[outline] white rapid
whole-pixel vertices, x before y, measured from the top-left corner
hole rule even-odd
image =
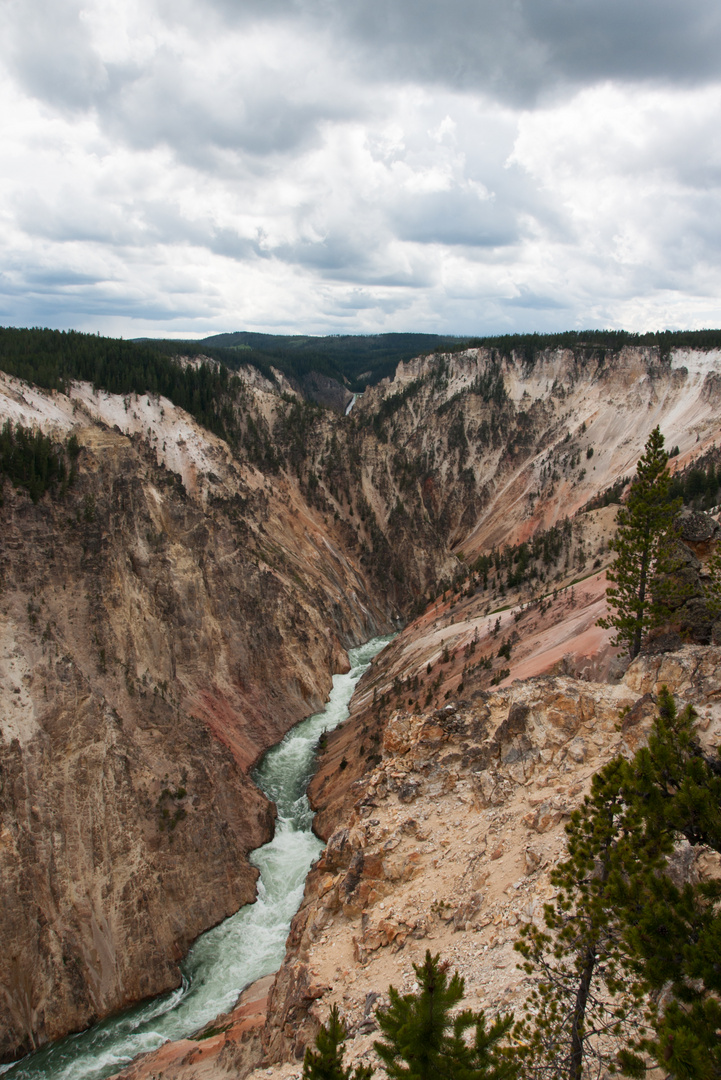
[[[10,1066],[0,1067],[7,1080],[101,1080],[125,1067],[136,1055],[155,1049],[166,1041],[187,1037],[221,1013],[231,1008],[246,985],[280,968],[291,920],[300,905],[307,872],[323,846],[310,830],[313,816],[305,792],[313,773],[317,743],[322,733],[335,727],[346,718],[353,689],[374,656],[391,638],[378,638],[350,651],[351,672],[335,676],[327,708],[291,729],[280,744],[268,751],[253,775],[258,786],[277,804],[278,812],[274,840],[252,853],[251,860],[259,869],[258,900],[198,938],[183,965],[183,984],[179,990],[152,1000],[106,1020],[77,1035],[67,1037]]]

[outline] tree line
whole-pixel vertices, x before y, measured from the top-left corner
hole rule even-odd
[[[22,488],[28,492],[33,502],[37,503],[46,491],[62,496],[75,479],[77,470],[76,463],[80,448],[76,435],[72,435],[63,443],[58,443],[38,430],[33,430],[7,420],[0,430],[0,505],[2,505],[2,484],[5,477],[17,488]]]
[[[670,499],[681,498],[684,504],[705,511],[718,505],[721,491],[721,470],[714,459],[713,453],[709,453],[681,472],[673,474],[669,483],[669,495]],[[672,450],[668,457],[674,456]]]
[[[593,330],[546,333],[494,335],[468,339],[456,345],[453,351],[472,347],[489,349],[492,355],[511,360],[514,356],[528,368],[533,368],[539,355],[549,349],[570,349],[581,364],[593,362],[602,367],[608,354],[617,354],[625,347],[650,347],[658,350],[659,359],[663,362],[668,360],[673,349],[687,348],[705,350],[718,349],[721,345],[721,330],[708,329],[693,331],[669,331],[636,333],[620,330]]]
[[[0,328],[0,370],[46,389],[65,392],[72,380],[91,382],[94,388],[117,394],[162,395],[191,414],[200,424],[235,446],[241,438],[240,421],[235,407],[242,383],[222,364],[200,363],[196,366],[185,365],[145,344],[70,331]]]
[[[150,368],[152,378],[166,379],[165,362],[179,357],[208,358],[235,371],[242,363],[255,367],[272,382],[277,381],[273,369],[280,370],[289,377],[300,381],[311,372],[319,372],[358,392],[386,377],[392,377],[399,362],[439,348],[448,349],[456,347],[466,339],[428,334],[339,335],[318,336],[278,335],[243,332],[216,335],[200,340],[143,339],[126,341],[73,331],[64,332],[41,328],[8,328],[0,328],[0,359],[21,365],[28,374],[12,373],[41,385],[61,389],[60,384],[45,381],[58,377],[58,352],[74,362],[82,355],[93,361],[109,352],[122,354],[124,366],[132,359]],[[136,392],[166,392],[149,384]],[[112,392],[124,393],[137,389],[132,386]],[[94,381],[91,370],[82,377]],[[32,376],[31,371],[41,372],[39,379]],[[81,377],[71,373],[68,378]]]

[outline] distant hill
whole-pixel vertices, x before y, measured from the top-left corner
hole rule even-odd
[[[335,379],[355,391],[393,375],[399,362],[441,349],[454,350],[466,342],[464,338],[415,333],[390,333],[378,335],[332,335],[328,336],[276,335],[240,331],[212,336],[195,343],[215,350],[231,351],[237,358],[237,362],[268,363],[298,380],[313,371]]]
[[[596,364],[627,346],[657,347],[660,360],[666,360],[674,348],[709,350],[721,348],[721,330],[680,331],[639,334],[606,330],[569,331],[564,333],[509,335],[470,338],[414,333],[390,333],[378,335],[275,335],[239,331],[191,341],[143,338],[128,341],[79,332],[34,328],[0,327],[0,370],[48,389],[63,389],[69,379],[87,380],[111,393],[161,393],[189,412],[204,426],[233,442],[233,417],[226,407],[230,371],[249,363],[274,382],[273,369],[282,371],[308,399],[344,411],[344,398],[393,375],[399,362],[432,353],[453,353],[469,347],[487,347],[494,356],[519,359],[528,371],[545,349],[566,348],[581,360],[594,358]],[[209,357],[221,366],[180,367],[171,361],[178,357]]]
[[[354,393],[393,375],[398,363],[432,352],[455,352],[468,347],[486,347],[509,359],[514,355],[532,367],[536,357],[547,348],[567,348],[577,355],[593,355],[598,359],[607,353],[614,353],[625,347],[646,346],[658,348],[660,359],[667,359],[674,348],[716,349],[721,347],[721,330],[710,329],[697,331],[665,331],[636,334],[621,330],[590,330],[543,334],[514,334],[474,337],[448,336],[414,333],[391,333],[376,335],[331,335],[327,336],[275,335],[242,331],[216,335],[194,342],[146,341],[149,345],[166,354],[205,354],[221,360],[233,368],[248,362],[268,375],[271,366],[302,384],[309,373],[315,372],[337,381]]]

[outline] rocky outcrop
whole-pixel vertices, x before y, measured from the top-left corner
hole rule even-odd
[[[719,617],[718,598],[713,595],[718,589],[718,584],[712,581],[708,566],[709,558],[716,550],[721,534],[721,525],[711,515],[685,507],[678,517],[678,541],[675,547],[676,566],[670,577],[670,588],[665,600],[671,610],[668,624],[654,630],[642,650],[647,654],[656,654],[677,647],[684,641],[702,644],[718,644],[721,639],[721,621]]]
[[[709,514],[686,507],[679,516],[680,532],[682,541],[698,558],[704,558],[711,554],[721,536],[721,527],[716,519]]]
[[[453,702],[429,714],[396,713],[384,729],[381,763],[355,787],[356,802],[349,816],[336,822],[323,855],[308,879],[303,903],[293,923],[286,957],[271,992],[264,1045],[269,1062],[296,1061],[333,1004],[337,1004],[352,1034],[348,1061],[373,1063],[373,1019],[366,1006],[370,996],[380,1003],[389,983],[403,990],[413,987],[412,961],[421,961],[426,948],[439,953],[466,978],[466,1004],[496,1012],[518,1007],[532,989],[532,978],[519,970],[513,948],[521,922],[540,916],[544,901],[554,894],[548,872],[565,851],[564,824],[588,791],[592,775],[615,754],[631,755],[644,742],[656,711],[655,695],[666,684],[683,704],[691,701],[698,710],[700,738],[711,747],[721,738],[721,649],[687,646],[663,656],[637,658],[621,682],[613,685],[546,676]],[[287,1076],[294,1066],[278,1066],[277,1075]],[[704,859],[689,852],[689,865]]]

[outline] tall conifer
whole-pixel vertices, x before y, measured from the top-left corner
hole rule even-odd
[[[626,938],[638,972],[650,990],[650,1020],[654,1035],[637,1041],[636,1048],[651,1054],[666,1072],[679,1080],[717,1080],[721,1073],[721,881],[714,875],[709,879],[681,883],[657,868],[642,865],[626,877],[626,890],[619,888],[615,901],[626,925]],[[659,715],[650,735],[648,746],[639,750],[631,764],[632,774],[628,798],[636,803],[645,838],[665,835],[669,844],[683,838],[692,846],[721,854],[721,759],[717,751],[705,751],[697,740],[695,711],[690,705],[679,713],[669,689],[662,687],[658,699]],[[625,1070],[632,1075],[643,1076],[643,1058],[631,1052],[620,1056]]]
[[[632,865],[658,866],[660,850],[655,841],[640,844],[636,808],[628,802],[629,765],[623,758],[613,759],[593,778],[591,793],[568,823],[568,857],[551,872],[551,881],[558,891],[554,901],[543,906],[546,930],[532,922],[524,925],[515,947],[525,958],[523,969],[540,977],[528,1001],[525,1019],[518,1024],[514,1032],[524,1064],[524,1080],[574,1080],[613,1072],[619,1050],[624,1048],[632,1032],[637,1034],[643,1025],[643,995],[640,983],[629,975],[630,960],[624,938],[624,925],[615,906],[618,873],[627,874]]]
[[[647,741],[630,762],[616,757],[593,778],[591,794],[568,823],[568,856],[551,874],[559,894],[545,909],[546,932],[531,923],[525,926],[516,948],[526,957],[525,971],[541,975],[524,1019],[515,1029],[526,1080],[576,1080],[615,1071],[643,1079],[653,1062],[676,1080],[720,1080],[721,1066],[721,884],[717,877],[679,882],[671,864],[681,837],[693,846],[721,854],[721,759],[717,752],[702,749],[695,731],[695,712],[689,705],[679,714],[671,695],[664,686],[658,697],[659,714]]]
[[[626,645],[632,658],[638,654],[644,636],[650,628],[664,621],[669,615],[674,585],[673,576],[680,563],[675,551],[678,535],[675,521],[682,504],[681,499],[669,499],[668,455],[664,449],[664,438],[658,426],[650,434],[626,503],[618,511],[616,535],[608,546],[616,552],[616,559],[607,572],[608,581],[607,600],[614,613],[599,621],[599,625],[615,629],[614,645]]]

